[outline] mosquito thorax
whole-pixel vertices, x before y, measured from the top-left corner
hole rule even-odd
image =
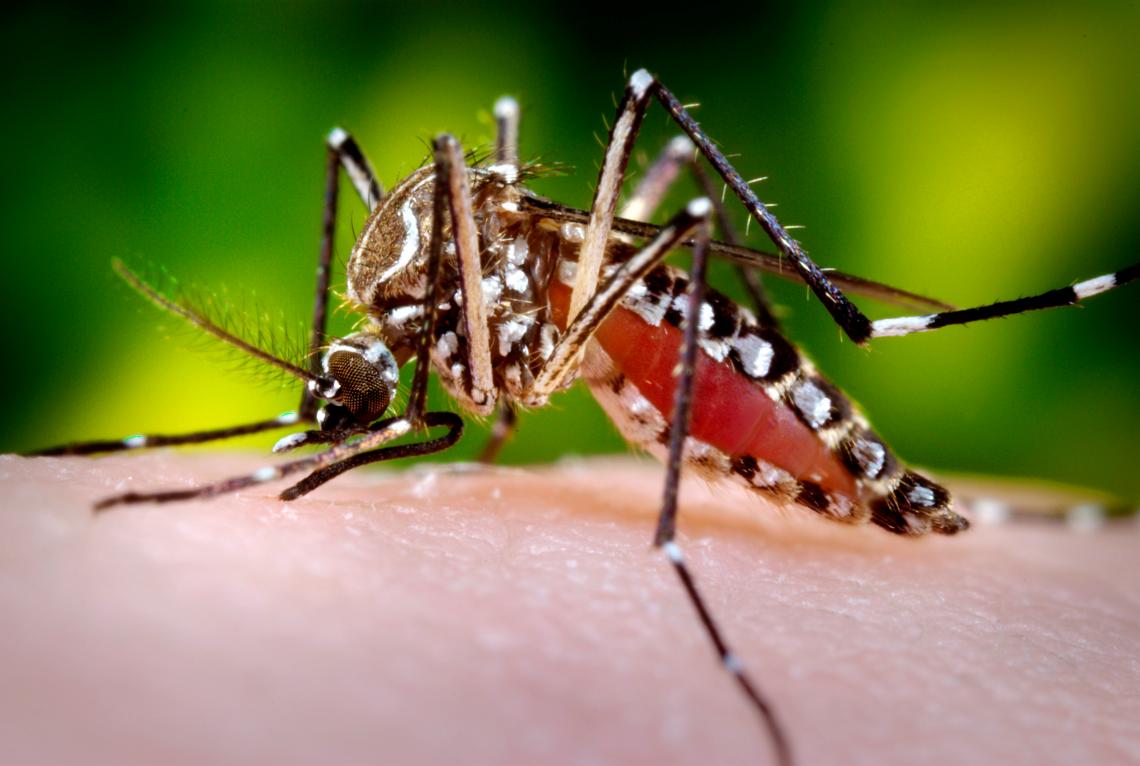
[[[489,378],[478,385],[469,366],[468,331],[460,264],[448,209],[438,229],[442,232],[442,261],[433,288],[437,297],[429,343],[430,361],[442,387],[467,411],[489,416],[501,394],[525,406],[543,406],[547,394],[532,394],[532,383],[559,338],[546,295],[561,243],[557,225],[549,225],[542,217],[522,211],[518,201],[529,192],[519,185],[520,170],[510,162],[466,169],[472,215],[482,268],[481,291],[486,339],[490,341]],[[369,218],[348,260],[347,297],[370,316],[370,331],[383,338],[399,364],[414,355],[425,318],[424,308],[434,215],[435,180],[432,169],[420,169],[399,183]]]
[[[347,266],[347,295],[353,301],[374,311],[382,311],[392,306],[422,299],[426,288],[426,274],[433,220],[434,168],[425,167],[417,170],[396,185],[367,220],[350,255]],[[513,186],[517,175],[517,170],[506,171],[505,166],[494,166],[487,168],[468,168],[468,178],[477,218],[483,218],[489,204],[496,211],[510,198],[517,196]],[[454,258],[450,220],[445,220],[442,227],[445,261]]]

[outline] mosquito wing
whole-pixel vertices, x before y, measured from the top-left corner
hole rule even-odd
[[[933,312],[954,310],[954,306],[945,302],[861,277],[834,270],[826,270],[828,279],[838,286],[854,294],[909,310]],[[784,279],[803,282],[802,278],[786,260],[777,254],[715,241],[709,244],[711,252],[730,261],[757,269]],[[586,224],[590,218],[587,212],[536,197],[524,196],[520,202],[520,207],[559,222]],[[662,228],[652,224],[621,218],[614,218],[612,231],[642,238],[654,238]]]
[[[994,523],[1006,521],[1045,523],[1064,523],[1076,528],[1085,529],[1097,528],[1106,523],[1134,518],[1140,509],[1114,496],[1095,490],[1036,479],[1004,478],[961,475],[939,475],[939,481],[945,484],[965,512],[981,523]]]

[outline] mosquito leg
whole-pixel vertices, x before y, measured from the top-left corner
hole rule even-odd
[[[374,211],[383,199],[383,190],[372,167],[355,140],[347,131],[338,127],[331,130],[326,139],[326,144],[332,154],[336,154],[336,161],[345,171],[357,194],[369,212]]]
[[[511,403],[505,399],[500,402],[496,419],[492,427],[491,435],[477,459],[479,463],[493,464],[502,448],[512,436],[517,426],[517,412]]]
[[[103,510],[118,505],[144,503],[161,503],[205,498],[228,493],[277,480],[302,471],[318,469],[375,449],[387,442],[407,435],[412,429],[412,423],[405,417],[393,417],[373,424],[367,434],[355,441],[342,441],[315,455],[276,465],[265,466],[252,473],[186,489],[139,493],[130,492],[105,498],[95,504],[95,510]]]
[[[730,246],[739,248],[742,244],[710,179],[695,158],[696,147],[687,136],[681,135],[671,140],[649,168],[636,188],[633,195],[620,211],[620,218],[633,220],[648,221],[665,196],[683,168],[687,166],[705,195],[713,202],[717,226]],[[749,293],[761,324],[778,329],[778,323],[773,313],[758,273],[753,269],[742,264],[737,264],[737,270]]]
[[[559,389],[577,368],[577,359],[585,345],[635,282],[640,279],[663,260],[668,253],[686,239],[697,225],[708,218],[712,209],[711,202],[703,197],[692,201],[665,226],[650,243],[621,265],[598,289],[575,318],[567,320],[567,328],[536,377],[532,390],[537,396],[547,396]]]
[[[440,271],[442,267],[443,225],[432,225],[428,260],[425,278],[427,286],[424,299],[423,321],[415,351],[416,363],[408,404],[404,417],[410,423],[418,425],[425,411],[431,348],[433,342],[439,296]],[[433,222],[443,222],[451,200],[455,196],[451,188],[453,183],[460,187],[458,193],[465,191],[468,210],[470,210],[470,199],[461,150],[453,136],[439,135],[433,142],[433,148],[436,178],[433,199]],[[473,218],[460,216],[455,219],[463,223],[453,226],[457,243],[457,254],[461,252],[458,240],[463,239],[464,254],[477,253],[477,242],[473,249],[470,240],[473,233]],[[482,294],[480,284],[477,301],[467,300],[469,294],[464,292],[465,304],[477,303],[482,309]],[[457,157],[459,173],[454,172]],[[483,331],[486,335],[486,324],[484,320]],[[488,362],[489,366],[489,341],[488,337]]]
[[[698,589],[685,561],[680,547],[672,540],[661,546],[683,585],[724,667],[736,680],[738,684],[760,714],[765,726],[771,735],[778,762],[781,766],[791,766],[793,762],[788,738],[775,714],[772,706],[765,698],[743,668],[739,660],[731,651]]]
[[[640,70],[631,77],[619,104],[596,189],[584,238],[579,251],[577,269],[567,320],[568,324],[574,320],[596,291],[602,265],[605,247],[610,235],[616,206],[632,147],[648,103],[649,89],[655,80],[645,72]]]
[[[339,128],[332,131],[327,138],[326,182],[321,246],[318,260],[312,331],[309,346],[309,371],[279,359],[232,334],[193,308],[168,299],[118,261],[113,267],[128,283],[162,308],[186,320],[249,354],[311,383],[320,383],[325,380],[317,353],[324,342],[329,290],[329,275],[336,214],[339,168],[344,168],[359,195],[371,209],[382,198],[382,191],[368,162],[351,136]],[[27,453],[33,456],[64,455],[82,455],[207,442],[265,431],[315,420],[318,401],[306,385],[298,412],[284,413],[276,418],[225,428],[174,435],[136,435],[120,440],[103,440],[68,444]]]
[[[900,336],[978,321],[1014,315],[1031,311],[1074,305],[1083,300],[1119,287],[1140,277],[1140,262],[1117,272],[1100,276],[1033,296],[994,303],[989,305],[925,315],[890,318],[874,321],[871,326],[871,338]]]
[[[699,328],[695,318],[700,316],[705,286],[709,246],[709,232],[707,219],[698,226],[693,251],[693,259],[688,292],[688,308],[683,325],[683,341],[679,369],[679,378],[675,391],[664,494],[654,544],[663,549],[690,599],[724,667],[734,678],[757,710],[772,739],[779,763],[786,766],[792,762],[788,739],[771,706],[745,672],[740,662],[730,649],[685,563],[681,549],[674,539],[678,493],[684,449],[689,425]]]
[[[325,190],[323,203],[322,232],[316,275],[314,306],[309,347],[310,371],[315,375],[321,374],[320,350],[325,341],[326,335],[332,253],[335,237],[335,228],[338,204],[339,170],[343,167],[359,196],[371,212],[382,199],[382,191],[371,166],[353,138],[341,128],[335,128],[326,138],[327,153]],[[306,386],[298,409],[303,420],[312,421],[320,404],[317,398]]]
[[[871,335],[871,321],[857,309],[809,257],[800,245],[786,230],[763,204],[750,187],[688,113],[678,99],[645,70],[640,70],[632,76],[645,82],[645,90],[655,96],[729,186],[784,256],[788,259],[846,334],[857,343],[863,344]]]
[[[498,98],[494,106],[494,115],[496,120],[497,132],[495,158],[495,163],[510,165],[517,168],[519,163],[519,131],[520,109],[516,100],[508,96]]]
[[[440,134],[433,143],[437,171],[436,196],[445,195],[452,224],[453,236],[460,273],[463,298],[464,326],[467,349],[467,368],[470,378],[468,396],[478,412],[490,413],[494,405],[495,393],[492,370],[491,346],[486,305],[483,297],[482,280],[483,276],[478,237],[462,148],[457,140],[449,134]],[[435,233],[442,227],[435,225],[433,229],[433,246]],[[434,280],[429,270],[429,282]],[[441,216],[433,220],[443,221]]]
[[[338,198],[339,174],[339,153],[330,139],[327,152],[326,177],[322,222],[322,233],[316,275],[314,306],[309,346],[308,345],[310,370],[315,376],[322,372],[319,353],[326,334],[329,291],[331,274],[331,263]],[[315,418],[319,406],[319,400],[305,385],[298,410],[307,421]]]
[[[151,434],[140,434],[117,440],[104,440],[72,443],[24,453],[25,456],[63,456],[86,455],[201,443],[257,433],[293,425],[302,420],[296,412],[286,412],[272,419],[218,429],[173,435]]]
[[[424,415],[423,425],[427,427],[448,427],[448,433],[443,436],[426,441],[381,448],[358,454],[315,471],[301,481],[285,490],[279,496],[279,500],[290,501],[306,494],[343,473],[356,467],[376,462],[421,456],[441,452],[453,446],[462,435],[464,424],[461,417],[452,412],[429,412]]]
[[[633,194],[621,209],[619,217],[628,219],[648,222],[676,180],[681,170],[692,161],[695,150],[693,143],[684,135],[673,137],[646,171],[636,187]]]
[[[771,328],[779,329],[779,322],[775,315],[758,271],[752,267],[737,263],[736,268],[748,292],[760,323]],[[742,247],[742,242],[728,216],[727,212],[706,172],[696,161],[692,161],[689,168],[702,190],[713,202],[717,227],[728,244],[734,247]]]

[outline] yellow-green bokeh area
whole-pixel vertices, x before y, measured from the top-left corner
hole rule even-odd
[[[587,207],[615,97],[632,67],[649,66],[687,102],[748,178],[768,176],[757,188],[785,223],[807,225],[798,235],[819,262],[966,305],[1022,295],[1121,268],[1140,254],[1136,207],[1140,189],[1140,16],[1135,4],[1043,9],[1039,4],[870,10],[864,3],[836,2],[801,8],[702,8],[695,18],[548,4],[482,7],[294,3],[83,9],[31,7],[7,12],[0,36],[7,107],[0,150],[4,158],[4,301],[9,392],[2,447],[15,451],[67,440],[211,427],[265,417],[295,406],[295,393],[234,370],[228,356],[198,352],[174,319],[156,313],[111,275],[110,258],[159,263],[176,276],[285,315],[283,325],[302,326],[309,310],[322,195],[323,134],[339,123],[355,132],[388,186],[423,161],[431,135],[450,129],[470,147],[490,141],[489,107],[502,92],[516,95],[524,107],[523,153],[566,171],[534,183],[538,192]],[[1055,478],[1140,496],[1138,288],[1100,297],[1088,306],[853,348],[800,286],[773,283],[790,332],[832,378],[863,404],[878,428],[903,456],[927,466]],[[587,393],[578,390],[523,418],[523,430],[503,456],[513,462],[547,461],[565,454],[623,450],[623,443]],[[673,133],[660,111],[653,111],[632,165],[636,169]],[[342,262],[365,215],[346,193],[337,249]],[[484,432],[475,424],[455,454],[472,456]],[[721,287],[739,296],[726,269],[715,270]],[[344,333],[355,318],[338,315],[334,328]],[[694,192],[687,186],[670,199],[674,207]],[[892,309],[862,302],[877,317]]]

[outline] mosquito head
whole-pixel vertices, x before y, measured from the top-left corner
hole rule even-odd
[[[311,394],[329,402],[319,415],[322,429],[334,428],[350,423],[354,425],[366,425],[380,418],[387,409],[398,386],[399,375],[397,362],[385,343],[377,335],[362,332],[334,341],[329,347],[322,360],[323,376],[308,383]]]

